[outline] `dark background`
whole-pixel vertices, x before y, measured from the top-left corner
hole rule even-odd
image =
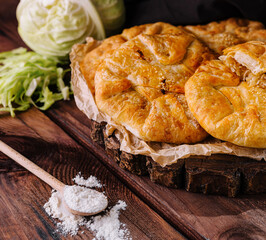
[[[126,8],[126,20],[125,27],[132,27],[130,26],[159,21],[167,22],[175,25],[200,24],[205,24],[211,21],[216,21],[226,19],[230,17],[237,17],[260,21],[266,25],[266,0],[124,0]]]
[[[237,17],[260,21],[266,26],[266,0],[124,0],[126,11],[126,21],[123,27],[115,33],[120,33],[123,28],[131,27],[137,25],[162,21],[170,23],[174,25],[201,24],[205,24],[212,21],[217,21],[226,19],[230,17]],[[26,46],[17,33],[16,8],[19,0],[9,0],[4,2],[5,4],[0,4],[0,49],[10,50],[18,46],[26,47]],[[0,0],[1,3],[5,0]]]

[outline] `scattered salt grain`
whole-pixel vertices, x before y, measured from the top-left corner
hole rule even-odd
[[[80,175],[82,174],[80,172],[74,179],[73,177],[73,181],[77,184],[81,186],[85,186],[91,188],[95,188],[93,187],[100,188],[102,187],[102,185],[98,179],[94,176],[90,176],[88,179],[84,179],[84,177]]]
[[[106,208],[108,204],[107,198],[103,193],[87,188],[75,185],[71,186],[66,185],[64,189],[64,198],[65,202],[68,206],[70,208],[76,211],[82,212],[90,214],[95,214],[100,212]]]
[[[79,227],[86,224],[86,219],[80,216],[74,215],[69,212],[65,207],[62,201],[62,198],[59,192],[55,190],[53,190],[51,196],[49,200],[44,206],[44,208],[48,215],[50,215],[52,218],[57,219],[61,221],[56,224],[58,229],[61,233],[65,235],[69,234],[73,236],[74,235],[76,235],[79,229]]]
[[[69,234],[69,235],[73,236],[77,234],[80,227],[84,226],[93,232],[95,236],[94,240],[132,240],[130,233],[125,224],[122,224],[119,220],[120,210],[126,210],[126,203],[120,200],[118,202],[115,206],[108,210],[103,214],[94,217],[88,218],[71,214],[72,213],[68,212],[63,203],[60,193],[53,189],[51,196],[49,200],[44,206],[44,208],[48,215],[55,219],[58,219],[59,221],[56,225],[58,231],[65,235]],[[100,182],[95,177],[91,176],[89,181],[91,185],[89,186],[94,187],[99,186]],[[89,179],[85,180],[80,174],[73,179],[83,179],[85,182]],[[89,204],[87,202],[82,200],[83,204]],[[66,198],[72,199],[73,195]],[[79,205],[78,210],[83,209]],[[81,234],[84,232],[82,230]]]
[[[121,224],[119,220],[120,210],[125,210],[127,205],[124,201],[119,200],[117,204],[112,208],[103,216],[98,216],[91,218],[93,219],[86,224],[87,228],[96,233],[96,239],[115,240],[131,240],[130,234],[129,230],[125,227],[125,224]]]

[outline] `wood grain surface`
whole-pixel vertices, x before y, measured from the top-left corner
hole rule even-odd
[[[90,139],[90,121],[82,112],[78,111],[74,113],[75,102],[71,102],[67,105],[61,102],[52,109],[45,113],[82,145],[96,156],[126,185],[173,226],[191,239],[262,239],[266,234],[266,198],[265,194],[238,197],[233,199],[220,196],[214,196],[190,193],[183,190],[167,188],[151,182],[148,177],[132,174],[120,168],[113,159],[109,157],[106,153],[100,146]]]
[[[109,200],[109,206],[115,205],[120,199],[125,201],[128,206],[126,210],[121,212],[120,221],[126,224],[131,233],[132,239],[156,240],[181,239],[201,239],[228,240],[250,239],[261,240],[266,238],[266,194],[256,195],[243,195],[235,199],[219,196],[206,196],[201,194],[189,193],[183,190],[168,188],[154,183],[147,177],[134,175],[120,168],[113,159],[108,156],[102,147],[94,142],[90,137],[90,120],[81,112],[77,108],[73,99],[69,101],[61,101],[54,105],[49,111],[43,112],[33,108],[23,113],[18,113],[14,119],[3,112],[0,116],[0,139],[30,159],[45,170],[66,184],[73,184],[72,178],[80,171],[84,177],[95,176],[105,185],[101,190],[105,191]],[[56,231],[55,221],[46,214],[43,207],[51,195],[51,188],[0,152],[0,239],[93,239],[93,234],[85,229],[76,236],[63,236]],[[18,0],[9,0],[0,4],[0,51],[10,50],[20,46],[25,46],[17,32],[17,23],[15,17],[15,11]]]
[[[126,210],[121,212],[120,221],[126,224],[131,233],[133,239],[180,239],[185,239],[176,230],[142,201],[112,174],[86,149],[77,143],[60,128],[42,113],[35,109],[31,109],[25,113],[18,114],[16,118],[6,117],[0,117],[1,134],[0,139],[30,159],[38,165],[66,184],[73,184],[72,178],[80,171],[85,178],[91,175],[96,176],[102,182],[104,186],[101,190],[105,192],[109,200],[109,206],[115,205],[119,199],[126,202],[128,206]],[[55,231],[55,226],[53,220],[47,216],[42,206],[49,200],[51,192],[51,188],[36,177],[17,165],[14,161],[8,158],[1,153],[0,156],[1,161],[0,167],[1,169],[0,180],[1,187],[0,192],[0,212],[1,216],[0,227],[0,239],[72,239],[72,237],[64,237]],[[94,235],[85,229],[81,229],[85,231],[73,239],[92,239]]]

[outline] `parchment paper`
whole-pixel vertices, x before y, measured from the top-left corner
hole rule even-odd
[[[183,144],[179,145],[153,142],[146,142],[138,138],[124,127],[115,123],[109,116],[99,111],[98,109],[93,95],[87,86],[86,82],[80,70],[79,65],[85,54],[97,47],[101,42],[95,40],[91,38],[87,38],[87,44],[78,44],[74,45],[70,54],[72,74],[71,79],[74,96],[77,107],[86,114],[89,119],[92,119],[98,122],[107,122],[107,126],[106,130],[108,135],[111,135],[115,130],[115,134],[121,144],[120,149],[128,153],[146,155],[151,157],[151,158],[162,166],[170,165],[178,161],[178,159],[187,158],[192,155],[201,155],[208,156],[212,154],[228,154],[243,157],[247,157],[259,160],[265,159],[266,153],[266,149],[261,149],[242,147],[210,137],[206,140],[200,143],[194,144]]]

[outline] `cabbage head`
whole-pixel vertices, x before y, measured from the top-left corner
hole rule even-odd
[[[73,44],[83,42],[89,36],[94,38],[100,40],[105,38],[105,32],[102,21],[95,7],[90,0],[21,0],[17,8],[18,32],[23,40],[31,49],[40,54],[48,56],[67,57]]]

